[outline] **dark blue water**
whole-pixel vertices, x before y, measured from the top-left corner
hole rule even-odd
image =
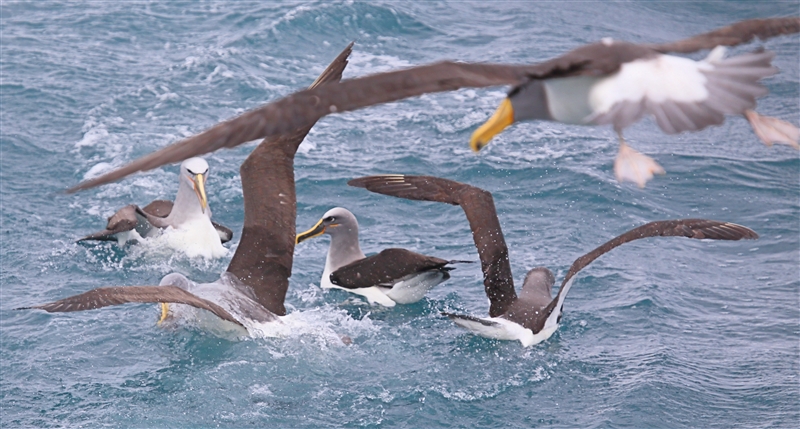
[[[493,192],[518,282],[530,267],[545,265],[562,277],[573,260],[611,237],[653,219],[704,217],[746,224],[762,236],[757,242],[703,242],[674,238],[631,243],[601,258],[581,274],[567,299],[562,327],[551,339],[532,348],[470,336],[439,315],[443,309],[486,315],[479,265],[463,265],[419,303],[390,309],[371,307],[343,292],[318,289],[328,239],[313,240],[298,246],[287,304],[301,329],[288,337],[229,341],[192,328],[158,329],[156,305],[129,305],[81,313],[61,314],[11,310],[110,285],[154,284],[175,270],[199,281],[215,280],[229,259],[205,262],[138,246],[77,246],[75,238],[99,228],[117,207],[174,195],[177,166],[146,172],[102,188],[68,196],[57,192],[111,166],[118,166],[239,113],[308,85],[348,41],[357,41],[346,77],[446,59],[527,63],[543,60],[605,36],[636,42],[667,42],[743,19],[799,14],[797,2],[745,2],[351,3],[92,3],[4,2],[0,6],[0,175],[2,222],[0,312],[0,423],[5,427],[442,427],[798,427],[800,416],[800,158],[794,148],[762,146],[741,117],[700,133],[666,136],[648,119],[625,132],[632,146],[654,157],[668,172],[642,189],[616,183],[611,169],[617,146],[612,130],[535,122],[513,126],[478,156],[468,150],[468,136],[495,108],[506,88],[439,94],[326,118],[314,128],[297,157],[298,229],[310,228],[329,207],[345,206],[359,216],[366,253],[393,245],[449,259],[478,259],[463,213],[456,207],[392,199],[345,186],[349,178],[376,173],[433,174],[473,184]],[[800,123],[800,36],[766,41],[782,73],[766,81],[771,93],[759,101],[759,112]],[[253,145],[209,155],[212,175],[207,186],[215,218],[239,233],[244,212],[238,168]],[[331,340],[341,334],[354,338],[350,347]]]

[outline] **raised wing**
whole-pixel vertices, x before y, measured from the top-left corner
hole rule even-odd
[[[665,53],[671,52],[676,53],[689,53],[701,50],[712,49],[718,46],[733,46],[746,43],[757,37],[762,41],[773,37],[800,32],[800,17],[787,17],[785,18],[761,19],[746,20],[722,28],[685,39],[669,43],[646,45],[651,49]]]
[[[473,234],[473,238],[480,257],[484,279],[485,292],[490,301],[490,316],[495,317],[504,313],[517,297],[515,292],[507,248],[497,216],[492,196],[489,192],[466,184],[431,176],[382,175],[359,178],[349,181],[348,185],[365,188],[373,192],[407,199],[442,202],[461,206],[469,222]]]
[[[67,312],[82,311],[129,303],[176,303],[189,305],[212,312],[222,319],[242,326],[242,324],[223,308],[213,302],[200,298],[185,290],[175,286],[127,286],[123,287],[103,287],[53,302],[37,306],[18,308],[22,309],[40,309],[50,312]]]
[[[147,218],[136,205],[128,205],[117,211],[115,214],[108,218],[106,229],[85,236],[77,240],[78,242],[91,240],[108,241],[117,240],[116,235],[120,233],[136,229],[143,236],[152,227]]]
[[[445,267],[449,261],[434,257],[424,255],[400,248],[386,249],[379,253],[354,262],[338,269],[329,275],[332,284],[349,289],[365,288],[380,285],[390,286],[407,276]]]
[[[651,222],[633,229],[616,237],[577,259],[570,268],[562,283],[557,296],[545,310],[546,315],[550,315],[555,308],[560,308],[572,284],[571,280],[578,272],[600,256],[623,244],[636,240],[651,237],[669,237],[676,236],[697,239],[728,240],[757,239],[759,234],[749,228],[733,223],[702,219],[680,219]]]
[[[284,301],[291,274],[295,242],[296,212],[296,198],[293,161],[297,149],[315,122],[288,134],[264,140],[248,157],[240,168],[244,200],[245,215],[241,241],[227,271],[252,288],[259,303],[276,315],[286,315]],[[350,43],[333,61],[313,84],[312,88],[340,80],[354,43]]]

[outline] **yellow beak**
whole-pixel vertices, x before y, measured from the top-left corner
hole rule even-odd
[[[203,213],[205,213],[207,206],[207,198],[204,186],[205,178],[203,174],[197,174],[191,179],[193,180],[194,188],[196,194],[200,202]]]
[[[169,312],[169,308],[168,303],[160,303],[161,305],[161,314],[159,319],[157,323],[159,325],[165,321],[168,316]]]
[[[319,220],[312,228],[302,233],[296,235],[296,244],[297,244],[308,239],[316,237],[323,234],[327,228],[323,224],[323,219]]]
[[[488,144],[492,138],[514,122],[514,111],[510,99],[505,98],[492,117],[473,133],[470,140],[470,146],[473,151],[478,151]]]

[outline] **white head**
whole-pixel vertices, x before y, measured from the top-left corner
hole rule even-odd
[[[187,186],[193,190],[199,201],[203,213],[205,213],[208,206],[205,185],[208,176],[209,168],[208,164],[203,158],[195,157],[183,161],[180,167],[180,187]]]

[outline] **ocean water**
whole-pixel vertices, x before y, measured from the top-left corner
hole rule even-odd
[[[368,253],[395,246],[449,259],[478,259],[465,218],[459,207],[400,200],[345,186],[349,178],[378,173],[430,174],[466,182],[493,192],[517,282],[534,266],[548,266],[560,279],[576,257],[626,230],[655,219],[703,217],[744,224],[762,235],[758,241],[706,242],[675,238],[641,240],[604,255],[581,273],[566,301],[562,326],[551,339],[532,347],[471,336],[438,314],[444,310],[487,314],[479,264],[461,265],[420,303],[388,309],[369,306],[353,295],[318,288],[329,240],[315,239],[298,246],[287,304],[298,329],[282,338],[230,340],[190,327],[158,328],[158,306],[133,304],[79,313],[57,314],[12,309],[54,300],[101,286],[156,284],[167,273],[180,272],[197,281],[212,281],[224,271],[230,257],[212,261],[191,259],[146,246],[78,245],[73,240],[104,225],[106,217],[125,204],[174,197],[178,166],[166,167],[72,196],[59,191],[308,84],[349,41],[357,41],[345,78],[445,59],[518,63],[539,62],[605,36],[635,42],[668,42],[747,18],[797,15],[798,2],[465,2],[276,3],[254,2],[3,2],[0,6],[0,426],[13,427],[799,427],[800,416],[800,154],[787,146],[762,146],[741,117],[698,133],[666,136],[648,119],[627,130],[629,144],[659,161],[668,172],[643,189],[616,183],[611,169],[618,145],[611,129],[538,122],[514,125],[477,156],[466,145],[471,132],[491,114],[507,88],[468,90],[423,97],[322,119],[301,147],[296,162],[299,231],[310,227],[332,206],[348,207],[360,219],[362,248]],[[771,92],[759,101],[759,112],[800,124],[800,37],[793,35],[733,49],[734,54],[763,46],[777,53],[778,75],[764,82]],[[238,243],[244,213],[238,167],[254,144],[208,155],[211,172],[207,187],[215,219],[236,231],[230,254]],[[353,338],[352,346],[338,343],[338,334]]]

